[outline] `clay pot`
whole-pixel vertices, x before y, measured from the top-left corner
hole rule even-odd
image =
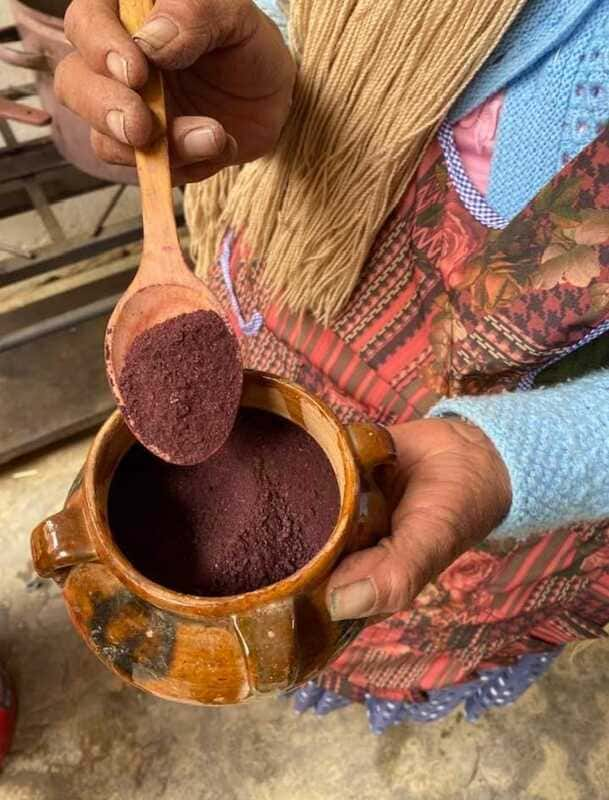
[[[394,445],[387,431],[373,424],[342,425],[326,405],[298,385],[267,374],[246,371],[242,405],[274,412],[305,428],[322,447],[332,465],[340,489],[341,505],[337,524],[326,545],[307,565],[283,581],[250,593],[230,597],[206,598],[180,594],[156,584],[138,573],[115,546],[107,517],[107,500],[112,477],[120,461],[134,441],[120,414],[115,412],[97,434],[82,471],[71,490],[63,510],[38,525],[32,533],[32,551],[35,568],[42,577],[53,577],[60,585],[73,625],[100,660],[127,682],[163,698],[196,704],[235,704],[257,695],[288,690],[319,672],[362,629],[362,621],[331,622],[323,599],[327,578],[342,555],[373,543],[389,531],[389,505],[375,482],[375,475],[395,465]]]
[[[54,144],[63,157],[86,173],[111,182],[137,184],[136,172],[132,168],[107,164],[96,157],[90,143],[90,129],[86,122],[58,103],[53,86],[54,71],[58,63],[74,49],[65,36],[63,28],[63,18],[70,0],[8,0],[23,46],[21,50],[5,44],[0,44],[0,61],[34,71],[37,90],[47,117],[22,104],[12,103],[0,107],[0,115],[35,125],[45,124],[51,121]]]

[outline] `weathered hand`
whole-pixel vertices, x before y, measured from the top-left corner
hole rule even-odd
[[[148,60],[165,71],[167,103],[170,121],[168,132],[174,184],[202,180],[228,165],[249,162],[269,152],[275,145],[289,112],[296,67],[276,25],[249,0],[157,0],[150,17],[132,40],[119,21],[117,0],[73,0],[65,16],[65,31],[76,50],[60,63],[55,74],[55,89],[60,101],[91,124],[93,149],[101,159],[118,164],[134,164],[133,146],[142,147],[154,138],[153,118],[137,92],[147,80]]]
[[[406,487],[392,519],[392,535],[374,547],[348,556],[331,576],[328,591],[328,603],[333,619],[359,618],[406,609],[425,585],[467,549],[484,539],[502,520],[508,511],[511,501],[510,479],[505,466],[491,441],[477,428],[456,418],[418,420],[391,428],[397,451],[400,477]]]

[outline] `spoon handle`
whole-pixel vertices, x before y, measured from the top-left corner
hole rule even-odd
[[[159,257],[170,248],[179,247],[173,203],[167,137],[167,123],[162,74],[149,63],[149,78],[141,93],[142,98],[154,116],[158,135],[153,144],[148,147],[135,150],[136,163],[140,186],[144,235],[144,250],[152,251]],[[127,32],[132,35],[139,29],[154,5],[153,0],[119,0],[120,19]]]

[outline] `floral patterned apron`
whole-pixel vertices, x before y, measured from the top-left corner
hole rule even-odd
[[[209,283],[232,311],[235,327],[242,332],[246,365],[288,376],[322,397],[345,422],[367,418],[388,424],[422,417],[440,397],[527,388],[545,379],[548,383],[606,363],[607,339],[599,337],[609,326],[609,131],[605,130],[508,224],[491,218],[485,225],[472,213],[472,199],[459,183],[437,140],[431,145],[410,188],[380,231],[353,297],[330,329],[272,304],[259,279],[260,265],[249,255],[241,238],[229,233]],[[481,671],[513,663],[525,653],[540,653],[578,639],[602,637],[609,618],[609,526],[596,524],[548,533],[523,542],[489,540],[462,556],[420,595],[412,608],[366,628],[320,678],[321,686],[356,701],[370,695],[387,700],[424,702],[432,690],[473,680]]]

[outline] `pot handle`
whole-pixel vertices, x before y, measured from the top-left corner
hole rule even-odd
[[[31,549],[33,562],[37,573],[44,578],[52,577],[60,583],[65,576],[63,571],[80,563],[96,560],[97,554],[87,531],[85,522],[79,507],[71,506],[49,517],[34,528],[31,538]]]
[[[397,490],[397,458],[393,440],[388,430],[380,425],[372,423],[355,423],[347,426],[347,432],[360,473],[360,518],[347,545],[345,554],[371,546],[389,533],[392,513],[399,497]]]

